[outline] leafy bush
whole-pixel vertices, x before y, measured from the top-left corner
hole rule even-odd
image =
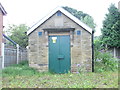
[[[98,51],[95,51],[95,70],[96,72],[109,71],[113,71],[118,69],[118,59],[114,58],[112,54],[110,52],[100,51],[102,52]]]
[[[108,48],[106,48],[102,45],[102,41],[100,39],[96,39],[98,40],[95,40],[94,44],[95,48],[94,47],[95,55],[94,53],[95,67],[95,72],[111,71],[113,71],[118,69],[118,59],[114,58],[112,54],[110,53],[112,52],[108,52],[107,49]]]
[[[109,71],[114,71],[118,69],[118,60],[112,56],[113,55],[109,52],[106,52],[102,51],[104,52],[96,51],[95,54],[96,52],[95,56],[96,54],[95,58],[96,56],[95,61],[95,70],[96,72]]]
[[[114,71],[118,69],[118,64],[116,60],[112,61],[108,61],[105,65],[102,61],[95,61],[95,72],[99,72],[108,71]]]

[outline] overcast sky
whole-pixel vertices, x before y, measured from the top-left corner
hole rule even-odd
[[[78,11],[82,11],[90,15],[94,18],[94,20],[97,25],[96,31],[95,35],[100,35],[100,29],[102,26],[102,22],[104,19],[106,13],[108,13],[107,10],[110,4],[113,3],[118,7],[118,1],[120,1],[120,0],[0,0],[0,1],[4,7],[8,14],[4,18],[4,24],[7,28],[8,24],[13,24],[17,25],[22,24],[26,24],[31,27],[32,25],[41,19],[49,13],[54,9],[59,6],[68,6],[77,9]]]

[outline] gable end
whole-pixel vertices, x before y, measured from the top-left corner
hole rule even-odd
[[[88,26],[82,22],[77,18],[67,11],[61,7],[59,7],[54,10],[44,18],[39,21],[39,22],[34,25],[27,31],[27,35],[29,35],[35,30],[39,27],[49,19],[58,12],[59,12],[60,12],[66,16],[71,20],[81,27],[83,28],[91,34],[92,34],[92,29]],[[59,13],[59,14],[60,14],[61,13]]]

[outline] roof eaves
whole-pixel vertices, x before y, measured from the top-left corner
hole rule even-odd
[[[45,21],[50,17],[56,12],[58,11],[60,7],[58,7],[56,8],[46,16],[34,25],[27,31],[27,35],[28,35],[35,29],[43,23],[45,22],[43,21]]]
[[[4,15],[8,14],[7,13],[1,3],[0,4],[0,8],[3,14]]]
[[[82,22],[77,18],[64,9],[62,7],[61,9],[63,13],[74,21],[85,29],[89,32],[92,33],[92,30],[89,26]]]

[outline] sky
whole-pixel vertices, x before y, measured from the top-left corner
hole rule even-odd
[[[68,6],[72,8],[77,9],[79,11],[83,11],[83,12],[88,14],[93,17],[94,21],[96,24],[97,25],[96,28],[95,36],[97,36],[101,35],[100,29],[102,28],[102,23],[105,17],[105,14],[108,13],[108,9],[111,3],[115,4],[116,7],[118,7],[118,3],[120,0],[0,0],[0,1],[4,7],[7,12],[7,14],[8,15],[4,16],[4,26],[7,28],[9,24],[13,24],[17,25],[21,24],[25,24],[30,27],[40,20],[48,14],[57,7],[60,6]]]

